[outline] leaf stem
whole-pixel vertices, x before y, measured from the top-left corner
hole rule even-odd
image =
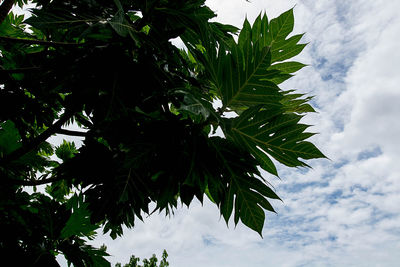
[[[72,130],[62,129],[60,129],[56,131],[56,133],[65,135],[81,137],[86,137],[87,133],[85,132],[76,131]]]
[[[48,46],[73,46],[82,45],[82,43],[73,43],[63,42],[47,41],[34,39],[30,39],[16,38],[12,37],[0,36],[0,40],[3,40],[8,42],[21,43],[30,44],[30,45],[34,44]]]
[[[10,182],[15,185],[26,186],[35,186],[42,185],[50,183],[61,180],[61,178],[59,177],[52,177],[52,178],[36,180],[23,180],[9,179]]]
[[[10,69],[0,69],[0,72],[7,73],[19,73],[26,72],[34,70],[40,70],[40,67],[22,67],[24,68]]]

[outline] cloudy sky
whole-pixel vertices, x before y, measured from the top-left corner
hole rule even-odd
[[[286,89],[294,88],[315,96],[313,103],[319,113],[307,116],[305,121],[313,125],[312,131],[320,133],[312,139],[331,160],[316,160],[309,162],[313,169],[289,169],[279,165],[281,180],[268,175],[264,176],[274,185],[284,202],[273,202],[279,214],[268,214],[263,233],[264,238],[240,224],[235,228],[233,222],[227,228],[216,207],[206,201],[203,206],[195,202],[191,207],[178,209],[174,217],[166,218],[162,215],[154,215],[137,224],[133,230],[126,230],[123,238],[113,240],[101,236],[95,241],[96,245],[107,244],[111,262],[127,262],[131,254],[141,257],[149,257],[155,252],[159,257],[163,249],[168,250],[170,266],[175,267],[310,266],[400,266],[400,140],[400,88],[400,18],[397,13],[400,8],[400,1],[380,0],[297,0],[254,0],[250,3],[243,0],[210,0],[206,2],[218,15],[217,21],[240,26],[246,16],[252,22],[260,12],[265,11],[271,19],[295,5],[295,33],[307,32],[303,41],[310,43],[297,60],[310,65],[282,86]]]

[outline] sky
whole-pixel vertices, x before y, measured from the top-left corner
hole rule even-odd
[[[296,59],[309,65],[281,86],[285,89],[294,89],[315,96],[312,103],[318,112],[306,116],[304,122],[315,125],[309,129],[320,134],[310,138],[330,160],[312,160],[308,162],[312,169],[291,169],[277,164],[281,180],[265,173],[265,178],[274,185],[276,191],[283,201],[273,202],[278,214],[267,213],[262,237],[240,223],[235,227],[232,221],[227,227],[216,206],[207,201],[202,204],[194,202],[189,209],[185,207],[179,208],[173,217],[154,214],[142,222],[138,221],[134,229],[126,229],[123,237],[114,240],[100,235],[93,243],[98,246],[105,243],[111,256],[109,261],[127,263],[131,254],[148,258],[154,253],[160,257],[163,249],[168,250],[170,267],[200,267],[285,266],[289,267],[306,266],[400,266],[400,140],[400,89],[400,54],[399,50],[400,36],[400,1],[378,0],[320,0],[316,1],[266,0],[208,0],[207,5],[218,14],[217,21],[241,27],[245,16],[252,23],[260,12],[266,12],[270,19],[294,7],[295,25],[294,34],[306,32],[303,41],[309,45]]]

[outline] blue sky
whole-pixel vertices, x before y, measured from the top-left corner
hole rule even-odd
[[[93,242],[97,245],[107,244],[111,262],[127,262],[131,253],[141,257],[148,257],[155,253],[159,256],[164,248],[168,251],[170,265],[174,267],[187,267],[296,266],[400,266],[400,151],[400,119],[400,74],[400,18],[397,13],[400,8],[400,1],[366,0],[338,1],[324,0],[315,1],[263,0],[254,0],[250,3],[243,0],[211,0],[206,3],[218,13],[217,21],[240,27],[246,15],[251,23],[260,12],[265,11],[271,19],[295,5],[295,33],[307,33],[302,41],[310,43],[297,60],[310,65],[281,87],[288,89],[297,89],[315,96],[313,103],[319,113],[308,115],[303,121],[313,125],[312,130],[319,133],[311,139],[331,160],[313,160],[309,162],[313,169],[291,169],[278,165],[281,179],[265,174],[265,178],[274,185],[284,202],[274,202],[278,214],[267,214],[263,237],[240,224],[235,228],[233,222],[227,227],[215,206],[208,202],[194,203],[191,207],[178,209],[174,217],[168,218],[156,214],[138,223],[134,229],[125,231],[125,236],[116,240],[100,236]]]

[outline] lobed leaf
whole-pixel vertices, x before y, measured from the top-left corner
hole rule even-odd
[[[61,238],[66,238],[77,235],[78,236],[86,236],[90,238],[95,235],[95,231],[99,226],[91,223],[90,219],[91,213],[88,209],[88,203],[83,202],[83,198],[82,195],[78,196],[79,195],[74,195],[67,203],[73,211],[65,226],[61,232]]]
[[[304,124],[299,123],[301,117],[300,115],[284,113],[279,109],[260,109],[260,107],[255,107],[244,112],[238,117],[232,120],[232,126],[228,133],[231,138],[244,149],[248,149],[254,157],[258,159],[262,168],[271,173],[276,175],[276,170],[268,165],[269,160],[268,155],[271,156],[283,164],[290,167],[303,166],[309,166],[299,159],[321,158],[325,157],[312,143],[303,141],[313,135],[312,133],[304,132],[309,126]]]
[[[214,147],[218,156],[222,171],[222,178],[227,181],[227,187],[224,195],[220,203],[220,211],[227,224],[234,210],[234,221],[236,225],[240,220],[247,226],[262,235],[262,231],[265,219],[264,209],[273,212],[275,211],[267,198],[280,199],[263,181],[256,177],[259,175],[258,170],[254,168],[253,161],[251,158],[247,158],[246,153],[240,152],[231,146],[221,145],[222,141],[218,142],[213,142]]]
[[[17,128],[16,128],[14,123],[10,120],[7,121],[0,124],[0,155],[4,154],[8,154],[19,148],[21,146],[20,141],[21,137],[20,136]]]

